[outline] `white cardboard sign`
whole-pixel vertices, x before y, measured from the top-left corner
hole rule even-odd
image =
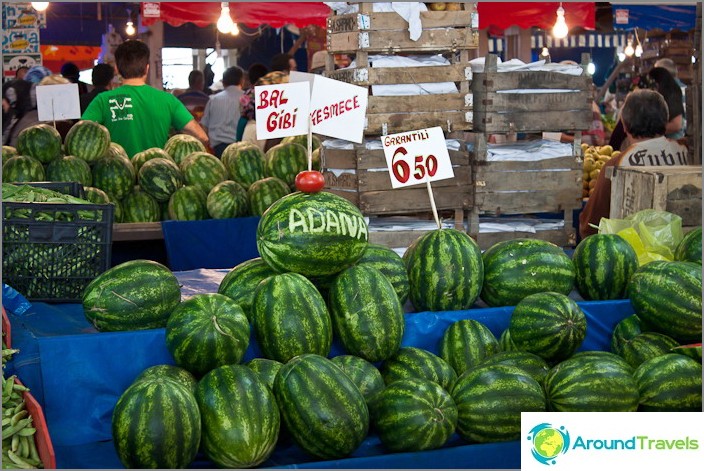
[[[256,131],[257,139],[261,140],[291,136],[303,135],[308,133],[308,120],[310,100],[310,85],[306,82],[287,83],[259,86],[255,87],[255,101]]]
[[[430,128],[382,136],[382,144],[393,189],[422,183],[454,178],[454,173],[447,148],[444,134],[441,127]]]
[[[78,88],[78,84],[72,83],[68,84],[41,85],[36,87],[36,93],[38,116],[38,121],[48,121],[72,119],[80,119],[81,115]]]

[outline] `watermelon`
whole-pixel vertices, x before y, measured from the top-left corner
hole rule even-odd
[[[190,185],[198,187],[207,195],[214,186],[227,179],[227,171],[221,161],[216,157],[206,152],[193,152],[186,157],[179,165],[181,171],[186,185]]]
[[[615,352],[621,356],[634,368],[636,368],[645,361],[650,359],[670,352],[671,350],[679,345],[677,341],[663,334],[655,332],[646,332],[638,335],[621,345],[619,351]]]
[[[48,180],[56,182],[77,182],[87,187],[92,185],[92,174],[91,169],[87,162],[74,156],[60,156],[50,162],[47,166],[45,172]]]
[[[110,202],[114,205],[114,211],[113,215],[114,223],[120,223],[122,222],[123,214],[122,203],[118,200],[113,198],[115,197],[112,197]]]
[[[61,155],[62,139],[58,131],[53,127],[47,124],[35,124],[24,129],[18,134],[16,147],[18,154],[32,157],[38,160],[43,164],[47,164]]]
[[[93,187],[87,186],[84,187],[85,199],[90,202],[96,204],[109,204],[110,202],[109,196],[103,190]]]
[[[180,165],[185,158],[194,152],[206,152],[206,148],[202,142],[193,136],[186,134],[175,134],[168,139],[164,146],[164,151],[170,155],[176,164]]]
[[[30,156],[18,155],[7,160],[2,168],[2,181],[6,183],[35,182],[45,180],[45,171],[40,161]]]
[[[82,159],[89,163],[92,163],[104,158],[111,142],[110,137],[110,133],[106,127],[96,122],[87,120],[80,120],[72,126],[66,135],[64,145],[67,155],[72,155]]]
[[[471,319],[464,319],[455,322],[448,327],[443,334],[440,344],[440,355],[455,371],[459,376],[468,369],[481,363],[485,358],[493,355],[500,351],[499,343],[491,331],[481,322]]]
[[[389,248],[378,244],[373,244],[369,243],[367,247],[358,261],[357,265],[371,266],[379,270],[391,283],[399,299],[401,305],[404,305],[409,296],[410,287],[407,272],[403,260],[396,252]]]
[[[136,172],[139,172],[142,166],[148,161],[155,158],[163,158],[171,161],[175,163],[173,157],[163,149],[157,147],[153,147],[137,153],[131,158],[131,162],[132,162]]]
[[[610,347],[611,352],[618,355],[623,345],[624,344],[643,332],[651,331],[636,314],[633,314],[623,319],[617,324],[612,333]]]
[[[150,377],[133,383],[120,397],[112,413],[112,433],[113,443],[120,461],[126,468],[146,469],[150,468],[165,469],[186,468],[196,458],[201,436],[201,416],[197,402],[192,392],[184,386],[166,377]]]
[[[136,185],[132,191],[125,196],[121,201],[123,213],[122,214],[122,222],[127,223],[154,222],[160,221],[161,211],[158,202],[148,193]]]
[[[520,300],[531,294],[549,291],[567,295],[573,290],[575,279],[575,271],[571,260],[560,247],[549,242],[537,239],[518,238],[497,243],[482,254],[484,265],[484,282],[481,294],[481,299],[490,306],[516,306]]]
[[[372,362],[382,361],[396,353],[400,347],[404,331],[405,322],[403,308],[391,283],[379,270],[370,266],[356,265],[347,269],[337,276],[329,291],[328,303],[334,333],[348,353]]]
[[[248,319],[252,320],[251,310],[255,291],[260,282],[267,278],[276,274],[260,257],[258,257],[239,264],[230,270],[223,278],[218,288],[218,293],[229,297],[242,307]]]
[[[111,200],[122,200],[127,194],[131,192],[136,183],[136,174],[134,168],[129,160],[121,157],[108,156],[100,159],[94,162],[92,166],[93,186],[103,190],[110,196]]]
[[[460,436],[469,441],[484,443],[516,440],[520,437],[521,412],[540,412],[546,410],[546,401],[542,386],[525,371],[517,367],[499,364],[470,368],[459,377],[450,392],[458,411],[458,421],[457,430]]]
[[[168,268],[158,262],[138,259],[122,263],[104,272],[88,284],[82,298],[84,313],[89,322],[99,331],[121,331],[147,329],[165,327],[168,317],[180,301],[181,293],[178,280]]]
[[[291,271],[307,276],[324,276],[340,272],[358,261],[366,248],[368,241],[368,233],[367,224],[359,209],[343,198],[327,192],[309,193],[296,192],[279,199],[266,211],[260,220],[257,229],[257,247],[261,256],[267,264],[277,271],[284,272]]]
[[[426,233],[419,237],[407,262],[407,268],[410,286],[410,299],[416,311],[447,311],[469,309],[477,299],[482,288],[484,271],[480,248],[468,234],[454,229],[437,229]]]
[[[367,434],[369,426],[369,412],[362,393],[335,363],[322,356],[313,354],[303,354],[292,359],[281,368],[274,381],[274,391],[284,424],[296,443],[309,454],[319,459],[335,459],[345,457],[357,449]]]
[[[178,366],[167,364],[162,364],[149,367],[141,372],[135,379],[133,383],[139,381],[146,379],[161,378],[166,378],[171,379],[187,388],[193,394],[195,394],[197,383],[197,381],[193,374],[185,369]]]
[[[270,177],[277,177],[286,183],[292,190],[295,189],[295,178],[298,173],[308,169],[307,153],[306,148],[296,143],[281,143],[270,148],[265,155],[265,176]]]
[[[628,294],[635,313],[655,331],[669,336],[681,343],[700,342],[702,338],[702,266],[696,262],[662,261],[653,261],[641,267],[633,276],[628,287]]]
[[[247,191],[248,200],[251,213],[256,216],[260,216],[276,201],[290,193],[290,190],[286,183],[279,179],[274,177],[271,177],[258,180],[251,184]]]
[[[166,325],[166,346],[178,365],[200,377],[213,369],[220,366],[239,363],[248,347],[250,334],[250,327],[242,308],[225,295],[209,293],[207,294],[197,294],[179,304],[170,315]]]
[[[373,364],[362,358],[352,355],[337,355],[330,360],[339,367],[352,381],[358,388],[364,397],[368,404],[371,397],[378,392],[385,388],[385,384],[383,378],[379,370]]]
[[[681,261],[694,262],[702,264],[702,227],[697,228],[692,230],[685,235],[676,248],[674,255],[675,261]]]
[[[15,147],[10,146],[6,145],[2,145],[2,165],[4,165],[7,160],[12,157],[19,155]]]
[[[549,363],[555,364],[569,357],[580,347],[586,336],[587,323],[585,315],[576,302],[563,294],[547,292],[528,295],[519,302],[512,313],[509,324],[512,342],[518,350],[527,351],[543,358]]]
[[[502,351],[483,359],[478,366],[485,366],[497,364],[501,364],[518,367],[526,372],[541,385],[543,384],[550,367],[544,359],[535,354],[523,351]]]
[[[639,401],[638,387],[633,377],[633,369],[618,356],[605,352],[581,352],[551,368],[546,377],[544,385],[548,403],[548,410],[562,412],[631,412],[637,410]]]
[[[129,160],[129,156],[123,147],[118,143],[114,142],[110,142],[108,147],[105,153],[104,157],[121,157]]]
[[[308,134],[303,134],[301,135],[284,137],[281,141],[282,144],[292,143],[296,143],[302,146],[307,152],[308,144]],[[321,147],[321,139],[315,134],[311,134],[311,150],[314,151]]]
[[[263,382],[273,391],[274,380],[278,372],[283,365],[281,362],[264,358],[255,358],[244,364],[249,368],[256,373]]]
[[[284,363],[296,356],[306,353],[313,353],[324,356],[329,354],[332,341],[332,329],[330,316],[324,301],[312,283],[302,276],[294,273],[287,273],[268,277],[258,285],[254,294],[251,315],[252,326],[259,346],[265,357]]]
[[[624,298],[628,282],[633,274],[638,268],[638,257],[629,243],[621,237],[615,234],[594,234],[583,239],[577,246],[572,257],[576,278],[575,278],[577,290],[585,300],[608,300]]]
[[[502,331],[502,333],[498,340],[500,347],[502,351],[516,351],[517,348],[511,338],[510,330],[507,328]]]
[[[694,359],[674,353],[669,353],[649,359],[637,367],[634,373],[634,377],[638,387],[640,402],[639,410],[661,412],[678,412],[683,411],[702,412],[702,365]]]
[[[244,365],[224,365],[212,370],[199,381],[195,396],[202,415],[202,438],[201,447],[206,456],[219,467],[236,469],[254,467],[267,460],[275,448],[280,428],[280,416],[273,393],[254,371]]]
[[[184,185],[184,178],[179,168],[172,160],[158,157],[149,160],[140,167],[138,173],[138,182],[142,189],[150,195],[158,202],[164,202],[168,201],[173,193]]]
[[[246,191],[239,183],[231,180],[225,180],[214,187],[209,193],[206,200],[206,204],[209,215],[215,219],[234,218],[244,216],[248,213],[248,206],[249,204]]]
[[[411,452],[435,449],[443,446],[454,432],[457,422],[457,408],[450,394],[434,382],[422,379],[409,378],[392,383],[376,396],[370,408],[371,421],[383,445],[391,452]]]
[[[192,220],[202,220],[208,218],[207,207],[207,196],[200,188],[193,186],[184,186],[175,191],[169,199],[168,208],[169,219],[185,221]]]
[[[382,363],[380,370],[386,386],[398,380],[409,378],[415,378],[426,379],[435,382],[445,389],[449,391],[458,377],[454,369],[444,360],[440,357],[426,350],[415,347],[402,347],[396,354]]]
[[[221,156],[221,160],[227,170],[229,178],[238,183],[246,190],[255,182],[264,178],[264,164],[265,154],[256,144],[245,141],[231,143],[226,147]]]

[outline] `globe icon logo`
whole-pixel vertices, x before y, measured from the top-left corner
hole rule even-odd
[[[566,453],[569,448],[570,441],[570,437],[564,426],[557,428],[547,423],[543,423],[534,427],[529,433],[528,440],[532,441],[532,456],[539,462],[546,465],[552,465],[556,464],[556,458],[560,455]]]

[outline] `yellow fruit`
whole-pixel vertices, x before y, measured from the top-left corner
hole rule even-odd
[[[446,5],[448,5],[444,2],[433,2],[428,5],[430,11],[443,11],[446,9]]]
[[[591,179],[590,174],[590,173],[585,171],[584,173],[583,171],[583,181],[589,181]]]
[[[584,189],[588,190],[589,188],[589,180],[583,180],[583,189]]]
[[[620,156],[621,155],[621,151],[615,151],[611,154],[611,158],[616,158]]]
[[[599,154],[606,155],[612,155],[613,151],[613,149],[611,145],[604,145],[599,148]]]
[[[591,158],[585,158],[584,160],[583,167],[583,171],[586,172],[591,172],[595,167],[595,160]]]
[[[590,191],[590,195],[595,186],[597,181],[596,179],[592,179],[594,180],[590,180],[589,185]]]
[[[589,145],[585,143],[581,143],[581,148],[583,152],[586,152],[589,147]]]
[[[462,4],[459,2],[447,2],[446,5],[446,11],[458,11],[462,10]]]
[[[590,172],[589,177],[590,180],[596,180],[598,177],[600,170],[601,169],[595,169]]]
[[[594,165],[596,167],[594,168],[602,169],[605,164],[605,162],[601,160],[597,160]]]
[[[600,155],[598,159],[598,161],[603,162],[604,164],[609,161],[612,157],[605,155]]]

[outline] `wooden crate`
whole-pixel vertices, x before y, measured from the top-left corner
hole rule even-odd
[[[643,209],[654,209],[667,211],[682,216],[682,227],[702,226],[702,166],[696,166],[650,167],[617,167],[607,169],[606,176],[611,178],[611,195],[610,218],[622,219]]]

